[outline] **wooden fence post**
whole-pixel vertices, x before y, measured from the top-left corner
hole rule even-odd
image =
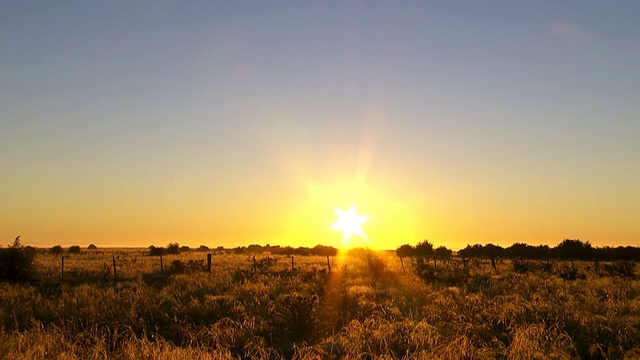
[[[331,272],[331,266],[329,256],[326,256],[327,264],[327,268],[328,272]]]
[[[64,256],[62,256],[61,259],[61,281],[64,281]]]
[[[403,257],[400,257],[401,264],[403,272],[404,274],[405,270],[404,264],[403,260]]]
[[[164,271],[163,260],[163,256],[161,255],[160,254],[160,260],[161,272],[163,275]]]
[[[295,269],[294,261],[294,257],[292,254],[291,259],[291,268],[293,272]]]
[[[117,276],[117,274],[116,263],[115,256],[112,256],[113,266],[114,276],[114,280]]]
[[[212,253],[208,253],[207,256],[207,266],[208,272],[211,272],[212,262]]]

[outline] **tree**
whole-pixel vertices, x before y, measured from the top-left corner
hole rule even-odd
[[[408,244],[404,244],[397,248],[396,253],[397,256],[401,258],[408,257],[412,256],[414,252],[414,248],[410,245]]]
[[[97,248],[97,246],[93,244],[90,244],[88,247],[89,250],[96,250]]]
[[[428,240],[424,240],[416,245],[414,249],[414,252],[415,256],[424,257],[428,257],[432,256],[433,252],[433,244],[431,244]]]
[[[403,272],[405,271],[404,262],[404,257],[409,257],[414,255],[414,249],[411,245],[407,244],[405,244],[397,248],[396,253],[396,254],[400,259]]]
[[[493,244],[488,244],[483,247],[482,251],[483,255],[484,256],[490,259],[492,268],[497,271],[496,261],[495,263],[496,258],[502,256],[504,253],[504,248],[501,247]]]
[[[584,243],[578,239],[566,239],[556,247],[552,250],[555,256],[561,259],[566,260],[570,260],[573,268],[574,268],[574,260],[586,260],[592,258],[593,250],[591,244],[588,242]]]
[[[435,257],[441,260],[446,260],[450,259],[453,251],[443,246],[441,246],[434,250],[434,257]]]
[[[534,259],[543,260],[547,260],[548,263],[549,261],[550,255],[551,255],[549,246],[547,245],[542,245],[538,246],[533,249],[533,253],[532,255]]]
[[[80,246],[76,245],[69,247],[68,252],[70,254],[79,254],[81,251]]]
[[[433,254],[433,245],[428,240],[424,240],[416,245],[413,251],[417,265],[420,268],[424,266],[426,261],[426,265],[430,264],[429,263],[429,259]]]
[[[522,243],[515,243],[506,249],[505,248],[505,253],[506,257],[513,259],[528,259],[532,258],[533,254],[533,247],[529,245]]]
[[[442,260],[447,260],[451,258],[452,252],[452,251],[443,246],[441,246],[436,249],[435,249],[433,253],[434,261],[434,267],[437,267],[437,259]]]
[[[466,259],[477,258],[481,256],[483,252],[483,248],[482,245],[476,244],[472,246],[468,244],[465,248],[459,251],[458,254],[464,259]]]

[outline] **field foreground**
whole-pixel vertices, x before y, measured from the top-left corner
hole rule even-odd
[[[427,276],[415,270],[408,258],[404,260],[404,271],[398,258],[390,253],[361,252],[331,258],[331,270],[325,257],[298,256],[294,258],[293,271],[290,257],[259,255],[213,255],[212,272],[206,271],[206,253],[191,252],[164,256],[162,270],[158,257],[148,256],[145,250],[93,250],[65,256],[65,274],[62,280],[60,255],[38,254],[38,282],[20,284],[0,283],[0,357],[8,359],[56,358],[63,359],[359,359],[379,358],[432,359],[544,359],[553,358],[640,359],[640,283],[637,277],[596,274],[590,263],[575,263],[581,276],[570,279],[558,275],[567,264],[555,263],[546,271],[532,265],[529,271],[517,273],[511,263],[500,264],[497,269],[453,261],[442,264]]]

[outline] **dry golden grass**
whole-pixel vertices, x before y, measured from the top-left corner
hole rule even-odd
[[[99,249],[65,256],[65,281],[60,281],[60,256],[40,253],[37,258],[39,282],[30,284],[0,283],[0,358],[15,359],[233,359],[366,359],[493,359],[638,358],[640,354],[640,281],[636,278],[599,276],[589,271],[587,263],[578,265],[586,275],[584,279],[564,280],[555,274],[540,271],[517,274],[505,263],[496,272],[487,266],[471,269],[466,277],[433,282],[424,281],[414,273],[406,260],[404,273],[398,259],[386,253],[371,254],[363,253],[332,259],[333,272],[327,273],[325,257],[295,257],[296,270],[292,272],[290,258],[281,255],[273,265],[253,270],[253,259],[245,255],[214,255],[211,274],[201,269],[206,263],[206,253],[198,252],[163,256],[165,274],[160,274],[159,256],[149,257],[144,249]],[[117,279],[113,278],[112,257],[116,257]],[[450,264],[439,265],[445,272]],[[255,262],[266,257],[259,254]]]

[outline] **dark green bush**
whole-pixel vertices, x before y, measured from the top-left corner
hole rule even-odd
[[[17,237],[12,245],[5,249],[0,249],[0,279],[12,281],[16,281],[29,280],[33,278],[35,274],[35,267],[34,262],[36,253],[34,248],[30,247],[23,247],[20,243],[19,237]]]

